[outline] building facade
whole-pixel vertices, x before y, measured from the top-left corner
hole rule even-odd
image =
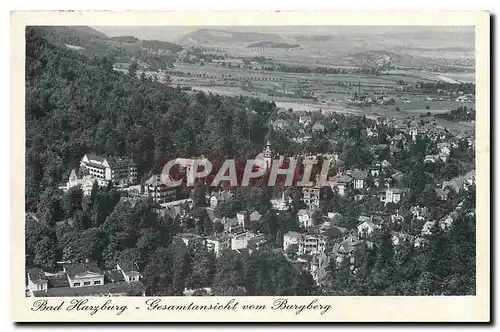
[[[120,157],[114,158],[107,158],[93,154],[85,154],[80,163],[80,167],[88,172],[90,176],[103,180],[110,181],[115,185],[122,186],[137,184],[137,168],[134,162],[129,159]]]

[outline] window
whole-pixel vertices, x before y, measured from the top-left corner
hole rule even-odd
[[[101,281],[99,280],[95,281],[94,280],[94,285],[98,285],[101,284]]]
[[[80,286],[80,282],[76,282],[72,285],[75,287],[79,287]]]
[[[92,283],[89,281],[85,282],[84,281],[84,286],[88,286]]]

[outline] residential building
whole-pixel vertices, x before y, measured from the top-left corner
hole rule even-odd
[[[284,120],[283,119],[279,119],[272,122],[273,129],[277,130],[281,130],[287,127],[288,127],[288,123]]]
[[[348,171],[347,175],[352,176],[354,189],[364,189],[366,184],[366,181],[368,173],[367,171],[354,170],[352,171]]]
[[[139,267],[138,266],[135,262],[127,261],[122,261],[117,264],[117,268],[115,268],[123,274],[124,281],[128,282],[135,281],[139,281],[142,277],[139,271]]]
[[[311,209],[315,207],[319,207],[320,203],[320,188],[318,187],[305,187],[302,189],[303,197],[303,202]]]
[[[332,250],[332,256],[337,264],[341,264],[345,259],[348,259],[351,266],[353,266],[355,262],[355,258],[354,255],[357,247],[365,243],[369,243],[361,239],[356,235],[351,235],[344,237],[343,241],[334,244]]]
[[[361,216],[357,219],[358,223],[357,228],[359,237],[360,236],[370,236],[375,230],[380,229],[380,224],[375,222],[373,216],[367,217],[369,216]]]
[[[404,242],[408,242],[412,240],[413,239],[412,236],[409,235],[404,233],[398,232],[392,232],[392,238],[391,236],[392,243],[394,246],[398,246],[404,243]]]
[[[93,281],[102,281],[102,283],[97,283],[89,285],[85,284],[78,286],[71,286],[72,279],[75,275],[69,276],[66,272],[62,271],[54,274],[50,274],[37,269],[41,278],[42,273],[47,281],[46,289],[40,290],[34,290],[28,289],[27,295],[34,297],[67,297],[90,296],[132,296],[145,295],[145,286],[139,281],[125,282],[123,274],[116,270],[104,271],[105,278]],[[31,280],[33,272],[29,270],[27,279]],[[75,268],[80,270],[76,263],[67,271],[70,271]],[[84,283],[90,282],[87,277]],[[74,283],[77,283],[76,278]]]
[[[150,177],[144,184],[144,192],[147,196],[152,198],[156,202],[161,204],[167,202],[174,201],[176,197],[176,192],[175,188],[171,188],[166,185],[160,180],[160,174],[155,174]]]
[[[224,227],[224,231],[227,233],[238,233],[243,232],[244,228],[244,225],[240,224],[239,220],[236,218],[228,218],[224,217],[221,221]]]
[[[245,220],[247,217],[247,212],[245,211],[241,211],[236,213],[236,218],[238,221],[239,225],[244,226],[245,222]]]
[[[257,222],[261,219],[262,215],[257,211],[252,211],[254,212],[250,213],[249,218],[250,222]]]
[[[250,247],[258,247],[258,245],[264,242],[265,242],[265,235],[263,234],[256,234],[247,231],[236,235],[231,239],[231,249],[233,250],[237,250],[244,249]]]
[[[300,233],[292,231],[288,231],[290,232],[285,233],[283,237],[283,250],[285,251],[292,245],[297,245],[297,249],[299,243]]]
[[[69,287],[78,287],[96,285],[104,285],[104,274],[102,270],[98,267],[96,263],[88,261],[84,263],[76,263],[65,265],[63,268],[64,273],[66,273],[69,283]]]
[[[440,142],[442,143],[437,143],[437,148],[439,151],[439,153],[444,155],[449,156],[451,152],[451,144],[448,142]]]
[[[435,163],[439,160],[441,159],[439,155],[426,155],[424,159],[424,163]]]
[[[215,253],[216,257],[218,257],[223,250],[231,250],[231,236],[229,235],[223,234],[223,235],[207,237],[205,240],[205,244],[208,250]]]
[[[438,199],[443,200],[447,200],[450,192],[450,190],[446,189],[444,189],[436,188],[435,191],[438,198]]]
[[[423,236],[427,235],[431,235],[432,233],[432,231],[431,231],[434,226],[436,222],[437,221],[427,221],[423,226],[421,230],[421,235]]]
[[[188,246],[193,243],[197,242],[202,243],[204,242],[203,237],[197,234],[191,233],[182,233],[175,235],[174,238],[175,239],[181,240],[187,246]]]
[[[312,212],[309,210],[301,209],[300,211],[299,209],[297,216],[298,216],[299,226],[303,228],[309,228],[313,226]]]
[[[88,171],[84,169],[74,170],[74,168],[71,172],[65,187],[64,190],[67,191],[71,188],[79,186],[82,190],[84,195],[88,196],[91,194],[94,183],[97,183],[99,187],[103,187],[107,186],[107,181],[103,179],[98,178],[94,176],[90,175]]]
[[[372,165],[367,167],[368,171],[371,175],[373,177],[378,177],[381,171],[381,165],[379,164],[377,165]]]
[[[309,255],[322,253],[325,251],[327,239],[327,236],[320,234],[303,234],[295,232],[290,231],[285,234],[283,238],[283,248],[285,251],[292,245],[297,245],[297,255]]]
[[[270,201],[273,210],[282,211],[287,211],[289,208],[292,201],[290,197],[285,198],[285,195],[283,191],[281,198],[279,198],[271,199]]]
[[[28,284],[27,287],[29,292],[42,291],[44,291],[48,289],[48,279],[45,274],[43,270],[39,268],[33,268],[28,271],[27,272],[27,280]]]
[[[325,129],[324,124],[323,126],[320,122],[317,122],[313,125],[312,130],[314,132],[323,132]]]
[[[27,296],[36,297],[66,297],[89,296],[131,296],[145,295],[145,287],[139,279],[132,277],[134,273],[126,273],[122,270],[117,269],[103,272],[94,262],[85,261],[78,263],[68,263],[63,265],[63,270],[56,273],[48,273],[39,268],[34,268],[27,271]],[[126,265],[124,263],[120,263],[119,268]],[[122,269],[127,270],[127,266]]]
[[[332,189],[332,190],[336,189],[341,197],[345,195],[347,190],[352,184],[353,178],[350,176],[345,174],[339,173],[333,177],[329,179]]]
[[[390,203],[394,203],[396,204],[405,196],[408,191],[407,189],[397,188],[389,188],[383,192],[382,192],[380,196],[380,200],[386,204]]]
[[[428,218],[429,218],[429,213],[427,208],[425,207],[414,206],[412,207],[411,207],[410,211],[412,214],[414,220],[424,220]]]
[[[220,191],[213,193],[209,196],[209,200],[210,208],[215,209],[220,202],[224,202],[229,200],[233,197],[232,196],[231,192],[228,190],[223,190],[225,191]]]
[[[302,234],[299,239],[299,243],[298,254],[303,255],[316,254],[324,252],[326,247],[326,236],[319,234]]]

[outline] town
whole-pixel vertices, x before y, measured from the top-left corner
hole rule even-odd
[[[194,85],[186,67],[196,64],[211,72],[211,66],[234,72],[223,82],[243,81],[237,70],[266,71],[259,80],[267,81],[293,70],[288,64],[276,65],[265,59],[228,58],[227,50],[195,48],[174,52],[145,47],[147,56],[168,56],[166,67],[151,71],[147,59],[124,63],[71,58],[72,47],[38,42],[51,37],[35,29],[27,32],[27,41],[38,53],[29,54],[27,75],[33,87],[48,85],[42,73],[47,65],[62,69],[49,71],[78,93],[68,102],[62,93],[48,100],[39,90],[29,88],[27,101],[26,262],[26,296],[144,296],[442,295],[475,294],[475,183],[474,83],[405,81],[387,57],[378,55],[376,69],[328,69],[334,75],[395,75],[397,82],[386,85],[335,82],[337,94],[325,94],[313,86],[321,83],[304,80],[296,84],[311,84],[316,92],[312,99],[291,97],[276,103],[272,93],[256,98],[244,94],[234,97],[182,87]],[[266,44],[255,44],[255,52],[266,47],[295,49],[298,45]],[[44,54],[55,53],[62,62],[45,64]],[[198,170],[196,160],[210,160],[210,169]],[[428,106],[410,108],[411,98]],[[443,66],[434,65],[433,71],[445,75]],[[201,76],[202,81],[220,79],[215,76]],[[101,77],[101,84],[85,77]],[[298,95],[283,88],[283,95]],[[447,104],[446,111],[433,112]],[[67,121],[58,112],[67,112]],[[87,73],[80,77],[72,72]]]

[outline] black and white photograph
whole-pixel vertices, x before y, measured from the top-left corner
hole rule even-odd
[[[266,309],[289,311],[296,315],[311,309],[326,317],[338,308],[327,297],[410,297],[477,296],[477,222],[490,222],[476,218],[477,141],[476,122],[477,91],[476,26],[470,25],[298,25],[282,25],[29,25],[25,27],[24,92],[24,215],[24,298],[34,300],[32,311],[57,310],[57,298],[71,298],[75,310],[85,310],[86,297],[135,297],[149,310],[204,310],[203,297],[225,297],[231,301],[219,301],[224,310],[246,297],[274,297]],[[127,311],[110,300],[95,310],[122,311],[125,316]],[[191,302],[166,303],[162,297],[191,297]],[[300,305],[294,304],[297,296],[314,298]]]

